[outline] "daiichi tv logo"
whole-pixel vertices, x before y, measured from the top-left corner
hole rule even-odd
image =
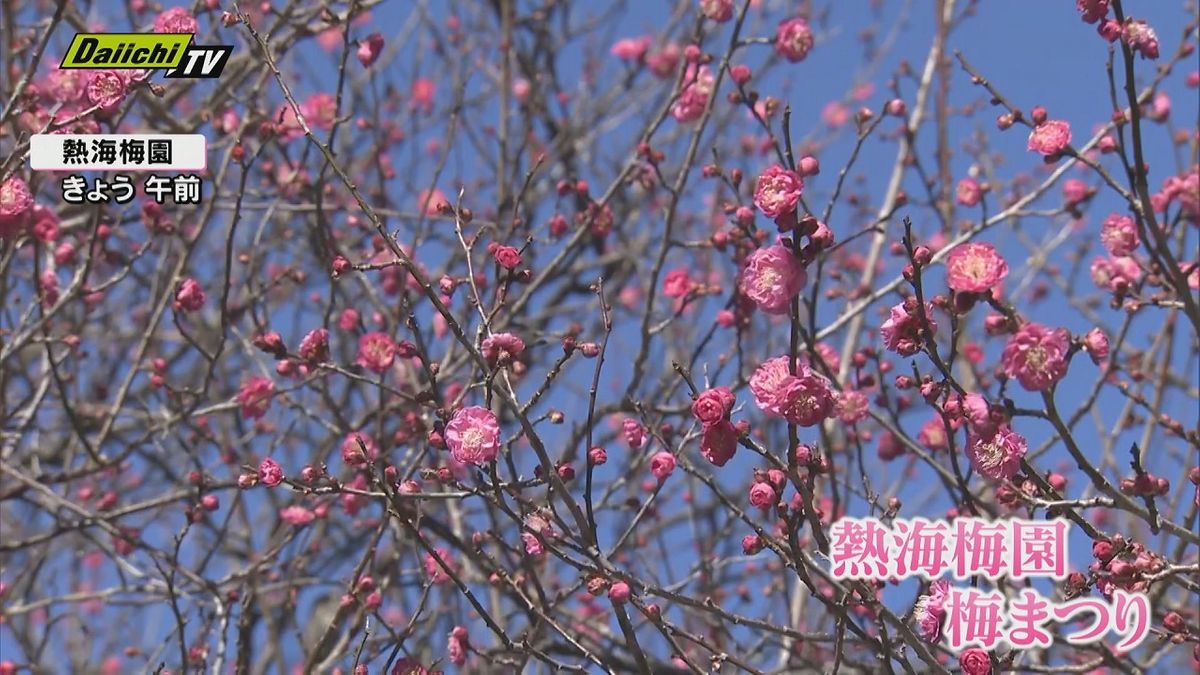
[[[165,69],[165,78],[183,78],[212,79],[220,76],[232,51],[232,45],[192,45],[192,34],[100,33],[77,33],[67,50],[60,67],[66,69]]]

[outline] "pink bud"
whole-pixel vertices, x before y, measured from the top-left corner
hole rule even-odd
[[[665,480],[674,470],[676,466],[676,458],[670,453],[665,451],[661,451],[652,456],[650,464],[651,472],[660,482]]]
[[[278,463],[269,457],[263,459],[260,464],[258,470],[258,480],[268,487],[273,487],[279,485],[282,481],[284,476],[281,468]]]
[[[1126,577],[1131,576],[1137,572],[1136,568],[1130,563],[1118,559],[1111,561],[1108,567],[1110,572],[1117,577]]]
[[[1009,332],[1009,323],[1005,316],[998,314],[992,314],[984,318],[985,329],[989,335],[999,335]]]
[[[360,43],[356,55],[360,62],[365,67],[370,67],[377,59],[384,45],[384,38],[379,32],[373,33]]]
[[[1093,361],[1097,365],[1106,360],[1109,354],[1109,342],[1107,337],[1101,329],[1094,328],[1083,337],[1083,346]]]
[[[601,447],[593,447],[588,452],[588,458],[590,463],[595,466],[599,466],[605,464],[608,458],[606,450]]]
[[[931,261],[932,253],[928,247],[923,245],[917,247],[914,251],[914,260],[918,265],[927,266]]]
[[[1116,41],[1120,36],[1122,32],[1121,24],[1114,19],[1107,19],[1098,25],[1097,30],[1100,36],[1110,43]]]
[[[382,595],[380,591],[373,591],[364,599],[364,604],[368,610],[377,610],[382,604]],[[366,673],[365,666],[364,667],[364,673]]]
[[[768,483],[756,483],[751,488],[749,494],[749,500],[752,505],[760,509],[765,510],[770,509],[777,502],[777,495],[774,489]]]
[[[761,551],[764,547],[763,543],[757,535],[751,534],[742,538],[742,550],[745,555],[754,555]]]
[[[334,257],[332,264],[332,273],[335,278],[339,277],[350,270],[352,266],[349,260],[341,255],[338,255]]]
[[[494,250],[493,255],[497,263],[502,267],[509,270],[514,269],[522,263],[522,257],[518,249],[511,246],[497,246]]]

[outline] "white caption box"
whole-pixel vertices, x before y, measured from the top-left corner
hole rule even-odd
[[[30,166],[33,171],[203,171],[207,168],[206,137],[200,134],[34,134],[30,141]],[[170,149],[166,157],[162,156],[164,144]],[[138,148],[142,151],[139,157]]]

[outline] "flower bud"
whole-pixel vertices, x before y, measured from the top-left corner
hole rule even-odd
[[[588,452],[588,462],[594,466],[599,466],[606,463],[608,459],[606,450],[601,447],[593,447]]]
[[[760,552],[764,547],[763,543],[760,538],[753,533],[742,538],[742,550],[745,555],[754,555]]]

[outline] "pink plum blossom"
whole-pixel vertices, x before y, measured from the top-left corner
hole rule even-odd
[[[687,268],[677,268],[670,271],[664,276],[663,289],[663,293],[666,297],[677,298],[683,297],[691,290],[693,283],[689,276],[689,272]]]
[[[466,661],[469,642],[468,641],[468,634],[465,628],[461,626],[455,626],[449,635],[447,647],[447,659],[456,666],[462,667]]]
[[[261,376],[251,378],[242,385],[237,396],[237,400],[240,406],[242,416],[251,419],[261,418],[267,411],[275,391],[275,385],[270,379]]]
[[[779,165],[772,165],[762,172],[757,179],[754,197],[755,204],[762,213],[770,218],[777,218],[795,210],[803,190],[804,184],[800,175]]]
[[[521,338],[511,333],[503,332],[494,334],[485,338],[481,346],[481,355],[492,364],[511,362],[520,356],[525,350],[525,343]]]
[[[943,621],[946,615],[945,604],[947,600],[949,589],[949,582],[939,580],[932,583],[927,594],[921,595],[913,607],[912,616],[918,627],[918,633],[921,638],[930,643],[935,643],[940,639]]]
[[[316,519],[316,514],[311,510],[299,505],[293,505],[280,509],[279,516],[281,520],[291,525],[298,527],[306,525],[312,522]]]
[[[482,466],[496,459],[501,445],[499,424],[495,414],[486,408],[475,406],[460,408],[446,426],[445,439],[454,459],[462,463]]]
[[[693,416],[706,428],[714,425],[726,419],[732,409],[736,397],[728,387],[721,386],[706,390],[697,396],[691,407]]]
[[[733,0],[699,0],[700,10],[705,17],[716,22],[721,23],[729,21],[733,16]]]
[[[1026,439],[1006,426],[1001,426],[991,438],[979,436],[973,437],[967,447],[967,453],[973,467],[982,474],[995,480],[1011,480],[1020,469],[1021,461],[1027,451]]]
[[[812,31],[807,22],[803,18],[795,17],[781,22],[777,28],[774,46],[776,53],[790,62],[796,63],[804,60],[814,44],[814,37]]]
[[[672,116],[680,123],[689,123],[700,119],[704,112],[712,95],[715,81],[709,66],[689,67],[684,77],[681,91],[671,111]]]
[[[769,359],[761,364],[750,377],[749,386],[756,404],[763,411],[771,415],[781,417],[783,400],[781,394],[786,381],[792,377],[788,367],[788,359],[786,355]],[[802,366],[797,369],[797,373],[804,372]]]
[[[206,301],[206,295],[200,283],[195,279],[190,277],[182,281],[177,291],[175,299],[177,305],[182,311],[189,312],[199,311]]]
[[[1094,363],[1098,365],[1106,360],[1109,354],[1109,340],[1105,333],[1099,328],[1093,328],[1083,337],[1083,345],[1084,349],[1089,355]]]
[[[1012,336],[1002,352],[1001,360],[1005,373],[1019,382],[1022,387],[1030,391],[1046,391],[1066,375],[1067,368],[1067,353],[1070,346],[1070,335],[1062,328],[1052,329],[1038,323],[1026,323]]]
[[[739,288],[743,295],[749,298],[764,312],[771,314],[785,314],[789,311],[792,300],[799,294],[807,279],[804,267],[792,252],[782,245],[777,244],[772,246],[757,249],[748,259],[739,279]]]
[[[1029,150],[1036,152],[1044,156],[1052,156],[1064,152],[1071,140],[1071,131],[1068,123],[1061,120],[1047,120],[1033,129],[1029,136],[1027,145]]]
[[[278,485],[283,481],[284,475],[280,465],[274,460],[268,457],[261,460],[258,469],[258,481],[267,487],[274,487]]]
[[[993,671],[990,657],[986,651],[977,647],[972,647],[961,652],[958,657],[960,666],[964,675],[990,675]]]
[[[968,207],[976,206],[982,200],[983,191],[979,183],[974,178],[966,177],[959,181],[956,188],[956,200],[958,204]]]
[[[954,247],[946,258],[947,285],[952,289],[959,292],[984,293],[994,287],[1005,278],[1009,270],[1007,263],[991,244],[971,242]]]
[[[825,378],[806,369],[804,373],[787,379],[778,395],[781,401],[780,406],[783,416],[788,422],[805,427],[815,426],[832,414],[835,403],[829,383]]]
[[[1131,18],[1127,18],[1122,32],[1125,42],[1145,59],[1154,60],[1159,57],[1159,44],[1156,33],[1152,27],[1145,21]]]
[[[387,334],[376,331],[363,334],[359,340],[359,348],[356,362],[361,366],[377,373],[382,373],[388,370],[393,364],[397,350],[397,345]]]
[[[357,467],[365,465],[378,457],[378,446],[371,436],[363,432],[350,432],[343,440],[341,446],[341,457],[348,465]],[[366,454],[362,451],[365,446]]]
[[[724,466],[733,457],[737,450],[739,434],[736,427],[726,419],[703,429],[700,447],[702,456],[715,466]]]
[[[611,54],[619,59],[626,61],[639,61],[644,58],[651,43],[651,39],[647,37],[638,37],[636,38],[624,38],[619,40],[613,44],[610,50]]]
[[[0,183],[0,239],[16,233],[19,226],[23,224],[28,214],[32,211],[34,203],[33,197],[26,182],[17,176],[11,176]]]
[[[1138,281],[1142,275],[1142,271],[1136,260],[1131,257],[1123,257],[1111,256],[1107,258],[1101,257],[1094,258],[1090,268],[1090,275],[1093,281],[1098,287],[1115,292],[1123,292]]]
[[[844,390],[837,395],[836,402],[836,413],[839,420],[847,425],[863,421],[868,415],[870,404],[869,398],[863,392],[856,390]]]
[[[301,340],[297,352],[299,356],[307,361],[317,363],[327,360],[329,356],[329,333],[327,329],[319,328],[311,331]]]
[[[1130,256],[1138,247],[1140,243],[1140,237],[1136,225],[1131,217],[1113,213],[1108,216],[1104,221],[1101,228],[1101,242],[1105,248],[1112,256],[1119,257]]]
[[[457,564],[450,550],[444,547],[435,548],[436,557],[431,553],[426,553],[423,558],[423,568],[426,576],[432,584],[439,585],[450,583],[453,579],[446,573],[446,568],[457,572]]]
[[[630,418],[626,418],[623,422],[623,434],[626,441],[630,447],[636,449],[642,447],[645,441],[645,429],[637,420]]]
[[[126,95],[126,82],[119,72],[111,70],[102,70],[91,73],[89,79],[86,90],[88,101],[93,105],[97,106],[103,110],[111,110],[116,108]]]
[[[919,315],[914,312],[916,305],[905,302],[891,307],[890,316],[881,326],[880,333],[886,348],[902,356],[910,356],[921,350],[923,346],[921,332],[924,328],[921,324]],[[936,332],[937,326],[933,316],[933,307],[930,302],[925,308],[925,315],[930,332]]]
[[[160,13],[154,21],[154,33],[173,33],[177,34],[198,32],[198,24],[194,16],[185,7],[173,7]]]
[[[1107,15],[1109,7],[1109,0],[1076,0],[1076,6],[1081,15],[1083,21],[1090,24],[1094,24],[1098,22]]]
[[[449,202],[444,192],[436,188],[429,190],[418,191],[416,203],[418,208],[422,210],[425,214],[431,216],[439,214],[443,205],[449,205]]]

